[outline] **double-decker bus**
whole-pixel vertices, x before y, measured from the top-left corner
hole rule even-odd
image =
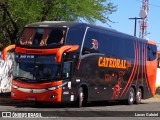
[[[84,106],[89,101],[114,100],[126,100],[130,104],[134,103],[139,104],[142,99],[146,99],[152,97],[155,93],[156,76],[157,66],[157,47],[155,42],[149,40],[149,41],[135,37],[110,29],[98,26],[90,25],[85,23],[44,21],[27,25],[24,28],[15,46],[14,68],[11,92],[11,98],[15,100],[24,100],[35,101],[35,103],[46,102],[75,102],[78,107]],[[9,48],[6,48],[3,52],[3,59],[5,59],[5,54]]]

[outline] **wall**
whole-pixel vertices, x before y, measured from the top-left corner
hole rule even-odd
[[[4,93],[12,91],[11,90],[11,81],[13,77],[12,73],[13,71],[13,62],[14,54],[12,53],[8,53],[7,56],[6,60],[4,62],[1,58],[1,51],[0,53],[0,93]]]

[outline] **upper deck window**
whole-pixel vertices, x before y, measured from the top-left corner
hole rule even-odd
[[[157,46],[156,45],[148,44],[148,48],[147,55],[148,53],[147,59],[148,61],[152,61],[156,59],[156,54],[157,56],[156,52],[157,54]]]
[[[66,29],[62,28],[56,29],[58,28],[53,29],[49,28],[25,28],[20,38],[19,43],[20,45],[31,46],[52,46],[63,45],[65,41],[66,31]]]
[[[99,53],[99,35],[100,33],[96,31],[95,30],[90,28],[91,29],[88,29],[85,39],[82,52],[82,55],[93,53]]]

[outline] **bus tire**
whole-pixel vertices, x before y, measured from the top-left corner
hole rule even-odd
[[[142,92],[141,88],[138,88],[136,95],[135,103],[138,104],[140,104],[142,99]]]
[[[132,105],[134,103],[135,99],[135,91],[132,86],[129,91],[128,98],[128,105]]]
[[[83,106],[84,100],[84,92],[82,87],[81,86],[78,90],[76,103],[76,107],[80,107],[79,108]]]

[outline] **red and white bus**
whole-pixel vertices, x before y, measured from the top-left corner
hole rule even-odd
[[[142,99],[146,99],[155,95],[155,91],[157,64],[157,47],[155,42],[138,38],[119,32],[115,30],[109,29],[103,27],[86,24],[85,23],[45,21],[31,24],[25,26],[18,40],[15,45],[15,51],[14,67],[11,94],[11,98],[17,100],[24,100],[35,101],[36,103],[45,102],[75,102],[78,107],[85,105],[89,101],[114,100],[126,100],[130,104],[134,103],[139,104]],[[8,49],[13,47],[7,47],[3,52],[3,59],[5,59],[5,55]]]

